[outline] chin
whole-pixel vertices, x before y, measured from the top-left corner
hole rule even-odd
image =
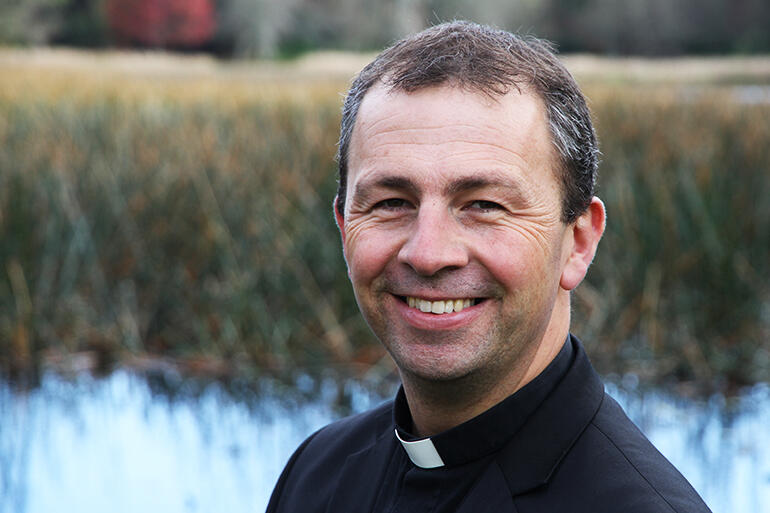
[[[402,354],[395,354],[391,351],[391,356],[399,369],[402,377],[413,378],[428,382],[447,383],[467,378],[474,373],[478,366],[478,362],[456,360],[445,355],[437,356],[419,355],[411,354],[407,356]]]
[[[429,369],[419,368],[413,368],[411,369],[402,369],[402,375],[405,373],[422,381],[438,383],[450,383],[468,377],[470,373],[466,370],[433,368]]]

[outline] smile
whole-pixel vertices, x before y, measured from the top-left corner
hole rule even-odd
[[[472,306],[478,302],[475,298],[448,299],[432,301],[414,297],[407,296],[402,298],[407,303],[409,307],[417,309],[424,313],[443,314],[462,311],[465,308]]]

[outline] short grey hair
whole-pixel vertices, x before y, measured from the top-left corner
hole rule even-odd
[[[349,149],[358,111],[366,94],[374,85],[381,83],[392,90],[410,92],[433,86],[448,84],[492,96],[501,96],[514,89],[528,89],[539,95],[545,105],[553,144],[561,160],[558,174],[562,188],[562,220],[566,223],[572,222],[587,210],[593,196],[599,159],[598,143],[585,99],[574,79],[555,55],[553,47],[548,41],[529,36],[523,36],[466,21],[455,21],[434,26],[397,42],[382,52],[356,76],[344,100],[337,158],[339,174],[336,209],[344,214],[346,195]]]

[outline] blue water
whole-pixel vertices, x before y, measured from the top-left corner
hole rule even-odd
[[[289,382],[263,380],[258,386],[235,389],[214,383],[188,383],[180,377],[156,381],[121,370],[102,380],[83,375],[71,381],[47,374],[39,387],[29,391],[14,390],[6,384],[0,385],[0,513],[101,512],[259,512],[265,509],[273,484],[293,449],[312,431],[343,414],[372,407],[395,386],[388,383],[375,392],[355,382],[301,377]],[[762,384],[728,402],[718,397],[703,401],[686,400],[658,390],[608,385],[608,389],[665,455],[682,471],[715,512],[754,513],[770,510],[770,387]]]

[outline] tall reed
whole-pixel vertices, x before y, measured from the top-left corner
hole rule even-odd
[[[0,361],[4,371],[33,366],[49,353],[94,350],[118,359],[127,354],[215,357],[248,372],[349,361],[372,362],[383,355],[359,315],[347,278],[330,206],[336,189],[334,159],[342,83],[203,84],[181,80],[157,89],[131,81],[94,84],[92,78],[75,74],[55,87],[32,83],[27,91],[0,79]],[[677,87],[592,86],[588,89],[604,152],[599,191],[610,213],[607,232],[587,281],[574,293],[574,327],[603,371],[632,371],[654,378],[727,380],[736,384],[766,379],[770,370],[770,201],[770,106],[741,104],[726,92],[700,93]]]
[[[608,213],[607,231],[588,279],[576,294],[581,328],[606,370],[613,366],[657,376],[668,376],[681,379],[722,379],[738,384],[770,378],[770,131],[770,103],[748,104],[737,101],[733,90],[711,91],[654,88],[615,92],[596,91],[593,103],[604,154],[598,195],[606,201]]]
[[[330,206],[334,192],[333,161],[338,105],[334,97],[307,106],[285,102],[247,102],[230,111],[204,103],[135,104],[117,99],[99,99],[74,107],[65,101],[47,103],[1,104],[0,157],[0,253],[5,279],[0,280],[0,341],[3,357],[20,363],[47,348],[62,346],[69,352],[91,347],[179,355],[200,353],[269,366],[331,355],[348,356],[361,329],[348,318],[354,314]]]

